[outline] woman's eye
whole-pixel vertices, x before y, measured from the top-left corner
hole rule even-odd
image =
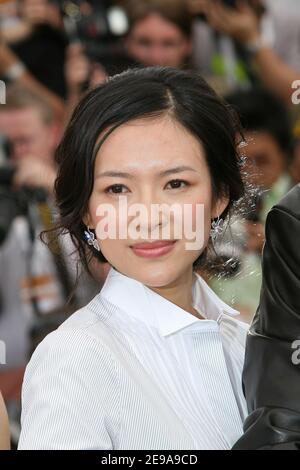
[[[190,184],[183,180],[172,180],[165,186],[170,188],[167,189],[179,189],[181,188],[189,185]]]
[[[109,187],[105,190],[105,192],[113,194],[121,194],[127,192],[128,188],[125,186],[121,184],[116,184]]]

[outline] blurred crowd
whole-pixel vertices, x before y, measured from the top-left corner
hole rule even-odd
[[[5,346],[5,361],[0,355],[0,386],[11,417],[13,440],[17,442],[19,429],[20,391],[24,369],[32,351],[41,339],[60,324],[67,316],[90,300],[99,290],[105,279],[108,267],[95,261],[91,268],[95,276],[91,278],[78,267],[72,239],[66,234],[49,250],[46,243],[51,243],[51,230],[56,213],[53,191],[56,176],[55,149],[70,117],[82,94],[129,67],[160,65],[196,70],[239,112],[245,131],[245,141],[241,147],[251,202],[246,212],[237,210],[230,222],[230,228],[215,247],[215,255],[222,264],[212,263],[210,269],[202,273],[221,298],[241,311],[243,321],[250,321],[258,305],[261,282],[261,255],[264,242],[264,225],[269,209],[300,180],[300,90],[300,33],[300,12],[288,8],[288,2],[283,2],[279,9],[272,8],[272,1],[248,0],[0,0],[0,78],[6,85],[5,103],[1,96],[0,113],[0,340]],[[44,244],[38,235],[44,230]]]

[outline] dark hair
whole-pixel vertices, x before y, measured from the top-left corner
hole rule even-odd
[[[111,78],[105,83],[89,92],[77,106],[56,153],[56,160],[58,164],[58,175],[55,185],[56,199],[60,217],[57,225],[58,233],[69,232],[78,251],[82,262],[87,270],[91,256],[95,256],[101,261],[106,261],[103,255],[87,245],[83,238],[85,226],[82,220],[87,211],[88,203],[93,187],[94,162],[99,149],[106,138],[118,127],[134,119],[159,117],[167,113],[175,119],[198,139],[203,145],[212,180],[213,195],[215,199],[225,194],[229,196],[230,202],[222,216],[226,217],[233,205],[243,196],[244,185],[240,169],[237,141],[236,137],[240,130],[239,123],[235,115],[227,104],[223,102],[202,78],[194,73],[166,67],[150,67],[129,70]],[[99,134],[107,130],[103,139],[98,144]],[[195,263],[199,264],[201,255]]]
[[[245,130],[252,131],[266,132],[272,136],[282,150],[288,154],[291,150],[292,139],[291,128],[291,120],[286,106],[272,94],[263,88],[235,92],[225,98],[235,109],[239,114],[242,125]]]
[[[190,37],[192,32],[192,17],[189,13],[185,1],[179,0],[127,0],[123,5],[125,7],[129,21],[129,31],[133,28],[135,24],[153,13],[160,15],[161,17],[174,24],[180,29],[185,36]]]

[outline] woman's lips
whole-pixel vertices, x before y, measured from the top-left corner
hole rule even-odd
[[[170,252],[173,248],[177,240],[173,240],[171,241],[160,241],[141,243],[135,244],[130,247],[137,256],[148,258],[155,258],[161,256]]]

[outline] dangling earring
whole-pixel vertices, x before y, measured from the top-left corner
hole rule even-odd
[[[85,240],[88,244],[89,245],[94,247],[97,251],[101,251],[100,248],[99,244],[96,238],[95,239],[95,234],[91,231],[89,227],[87,225],[87,230],[84,231],[84,236]]]
[[[220,234],[224,231],[224,219],[223,219],[219,217],[215,220],[212,221],[210,235],[213,241],[215,241]]]

